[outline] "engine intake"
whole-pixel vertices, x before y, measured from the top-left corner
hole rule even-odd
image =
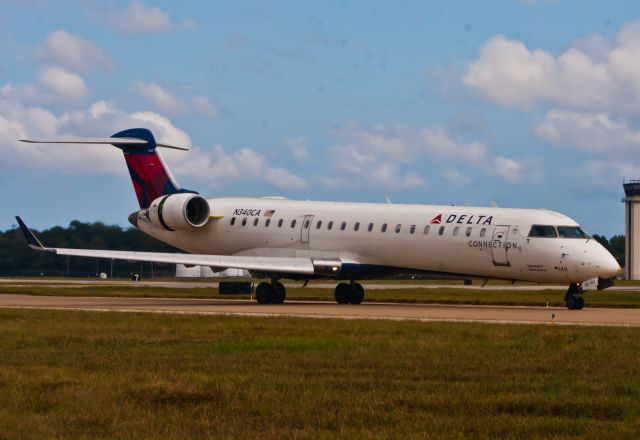
[[[170,231],[200,228],[207,224],[210,214],[210,209],[207,200],[197,194],[179,194],[165,195],[154,200],[148,209],[149,219],[153,225]]]

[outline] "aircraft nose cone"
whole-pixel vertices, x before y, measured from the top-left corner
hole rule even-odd
[[[138,213],[136,212],[134,213],[133,213],[128,216],[128,220],[134,227],[138,228]]]
[[[618,263],[614,257],[610,253],[605,251],[599,260],[598,269],[598,276],[602,278],[608,279],[614,277],[620,273],[621,269]]]

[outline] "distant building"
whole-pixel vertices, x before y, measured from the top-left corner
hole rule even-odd
[[[215,272],[208,266],[197,266],[187,267],[182,264],[176,264],[176,278],[188,278],[192,277],[199,278],[214,278],[237,277],[248,277],[249,275],[248,271],[239,269],[229,269],[219,272]]]
[[[640,226],[640,180],[632,180],[628,183],[623,183],[626,198],[622,200],[625,204],[625,278],[633,280],[640,279],[640,237],[638,237],[638,229]]]

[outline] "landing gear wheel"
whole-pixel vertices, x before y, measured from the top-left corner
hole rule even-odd
[[[358,283],[353,283],[352,288],[350,303],[353,304],[359,304],[363,301],[365,293],[362,285]]]
[[[276,304],[283,304],[286,298],[286,289],[285,287],[282,283],[278,282],[272,287],[272,292],[271,301],[269,302]]]
[[[274,290],[271,284],[266,282],[261,282],[256,288],[256,299],[259,304],[266,304],[270,303],[270,300],[273,295],[272,291]]]
[[[352,294],[351,293],[351,286],[346,283],[341,283],[336,286],[335,291],[335,299],[338,304],[349,304]]]
[[[583,291],[581,287],[577,284],[571,284],[565,296],[566,307],[570,310],[580,310],[584,307],[585,303],[584,299],[582,295]]]

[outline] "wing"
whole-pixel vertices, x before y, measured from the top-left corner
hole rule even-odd
[[[45,247],[25,224],[20,217],[16,217],[22,232],[31,248],[35,250],[49,252],[62,255],[114,259],[122,260],[209,266],[217,268],[236,268],[259,272],[304,275],[336,275],[341,271],[341,260],[316,260],[309,258],[263,257],[194,254],[123,251],[80,249],[56,248]]]

